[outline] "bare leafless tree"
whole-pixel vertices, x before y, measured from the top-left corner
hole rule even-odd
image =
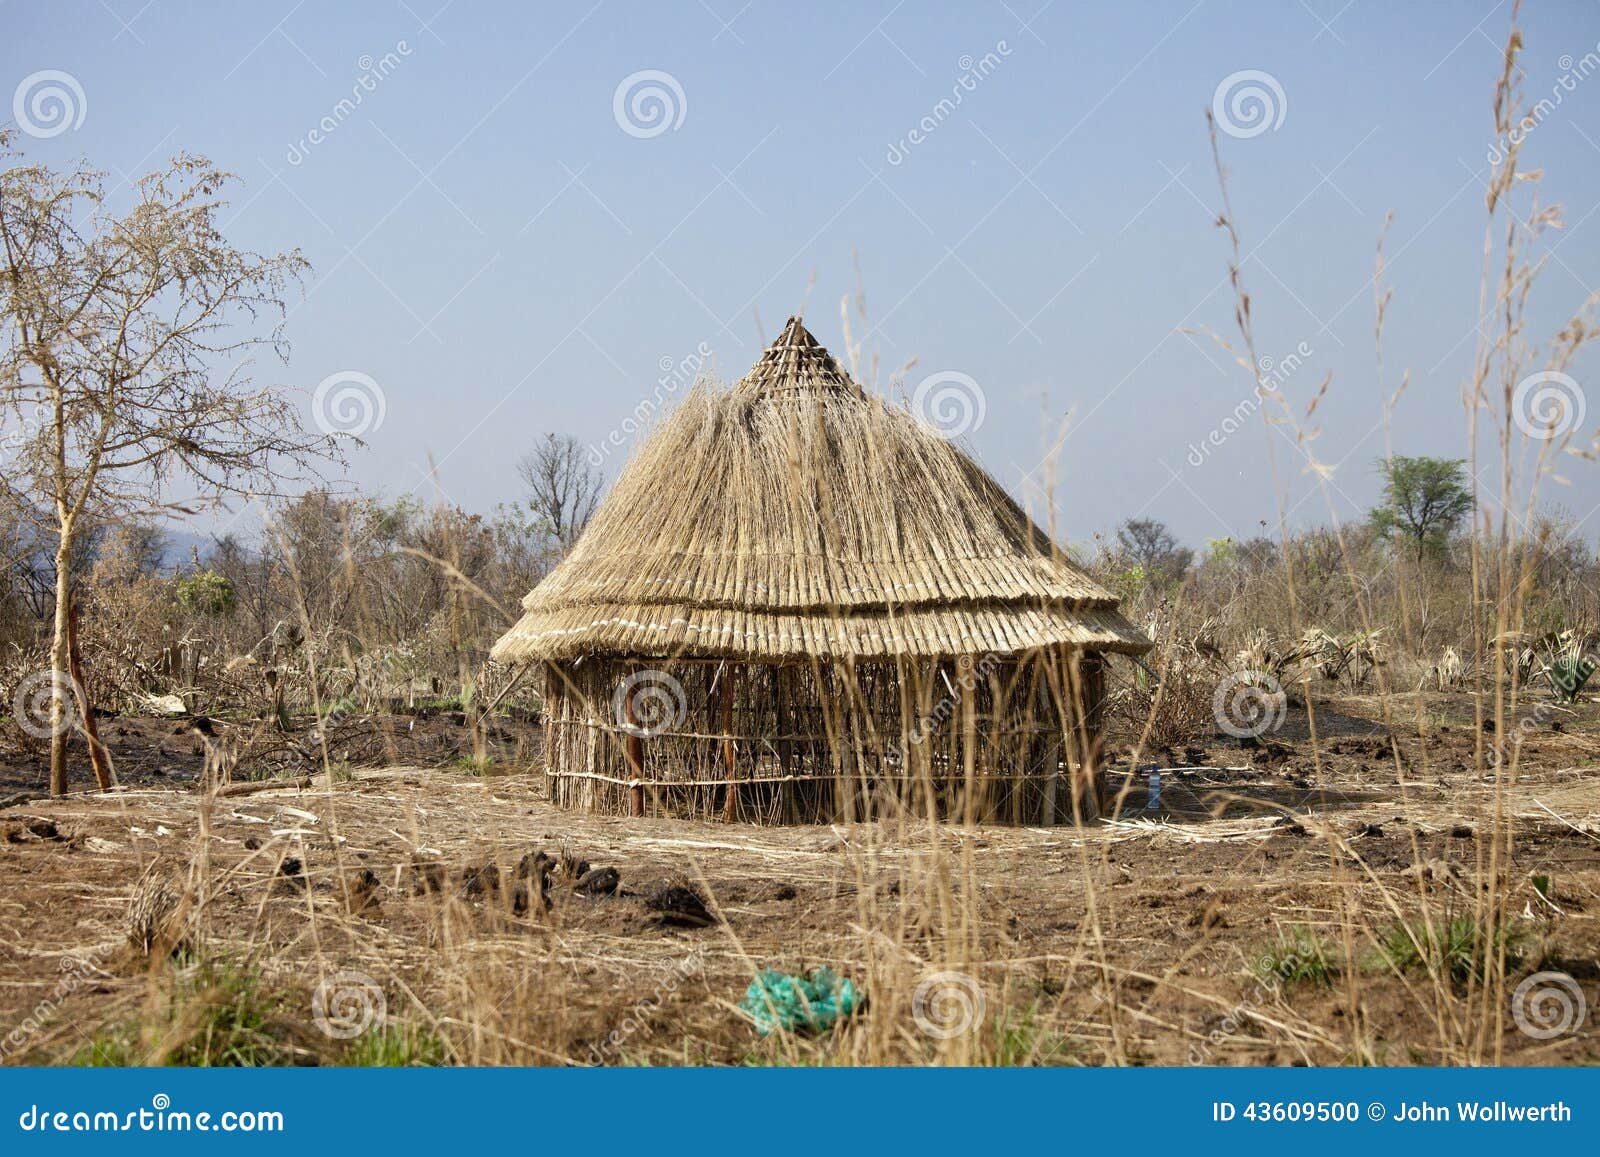
[[[528,488],[527,503],[532,514],[547,524],[549,532],[562,549],[569,548],[581,533],[597,508],[603,485],[602,475],[591,464],[579,443],[572,436],[549,433],[517,462],[517,472]]]
[[[74,544],[90,522],[197,507],[233,494],[273,492],[279,481],[337,453],[332,439],[305,431],[297,410],[282,390],[252,382],[249,354],[264,344],[283,356],[284,295],[308,267],[297,251],[265,256],[233,247],[217,222],[229,176],[202,158],[182,155],[124,190],[107,188],[106,175],[81,163],[65,171],[18,162],[0,172],[0,403],[18,429],[0,485],[25,509],[38,511],[56,546],[50,791],[59,795],[67,789],[66,716],[73,685],[67,675]],[[0,135],[0,157],[19,162],[7,135]],[[112,207],[113,198],[132,198],[125,212]],[[265,337],[251,331],[265,320],[272,324]]]

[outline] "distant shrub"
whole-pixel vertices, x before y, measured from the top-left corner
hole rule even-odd
[[[176,587],[176,596],[180,606],[187,610],[213,617],[225,615],[232,611],[236,603],[236,593],[233,583],[227,577],[212,570],[202,570],[177,580]]]

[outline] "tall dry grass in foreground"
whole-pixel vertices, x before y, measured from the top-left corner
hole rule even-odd
[[[1497,321],[1493,337],[1482,337],[1463,396],[1474,483],[1492,466],[1469,538],[1471,589],[1457,609],[1470,628],[1470,692],[1477,729],[1472,773],[1491,784],[1491,804],[1462,887],[1442,893],[1422,870],[1406,885],[1366,861],[1361,843],[1325,824],[1329,907],[1282,920],[1260,947],[1273,961],[1265,973],[1205,939],[1166,954],[1156,972],[1109,929],[1128,901],[1115,895],[1117,845],[1104,826],[1066,835],[1075,908],[1071,948],[1039,959],[1000,946],[983,856],[983,815],[969,806],[942,821],[932,803],[956,777],[929,757],[908,762],[922,789],[906,798],[872,797],[862,820],[804,836],[834,843],[854,918],[787,951],[749,942],[733,918],[678,938],[584,932],[539,902],[544,866],[523,862],[538,843],[557,853],[562,840],[530,839],[516,817],[523,780],[509,781],[502,800],[490,780],[470,817],[477,853],[467,882],[434,846],[439,821],[413,800],[390,804],[405,818],[387,829],[411,848],[411,862],[385,878],[344,848],[364,842],[371,822],[328,742],[316,747],[315,807],[332,848],[313,874],[298,866],[292,839],[273,837],[223,864],[212,846],[214,824],[232,804],[216,783],[202,795],[188,863],[149,861],[135,901],[151,931],[142,986],[119,997],[85,1041],[61,1033],[42,1042],[60,1056],[114,1063],[592,1064],[597,1063],[955,1064],[1142,1063],[1141,1033],[1169,1030],[1190,1041],[1189,1060],[1214,1059],[1203,1034],[1152,1023],[1141,997],[1164,986],[1274,1035],[1306,1060],[1360,1064],[1394,1061],[1367,1018],[1373,989],[1398,987],[1425,1014],[1431,1040],[1414,1042],[1416,1060],[1483,1065],[1504,1059],[1508,990],[1520,961],[1536,963],[1516,907],[1510,796],[1519,779],[1521,744],[1514,722],[1527,692],[1501,641],[1526,628],[1535,555],[1526,549],[1540,486],[1573,436],[1529,441],[1516,423],[1515,388],[1534,368],[1563,369],[1592,334],[1581,311],[1537,364],[1523,334],[1523,309],[1540,269],[1527,255],[1553,213],[1515,207],[1538,182],[1518,169],[1518,31],[1511,30],[1493,100],[1494,130],[1510,147],[1488,181],[1480,316]],[[757,1042],[732,1003],[764,966],[829,964],[868,994],[866,1011],[822,1035],[784,1031]],[[445,583],[434,620],[441,651],[460,657],[515,612],[471,579],[470,542],[447,527],[425,556]],[[1427,806],[1410,792],[1431,775],[1428,708],[1390,664],[1367,668],[1400,800],[1407,811]],[[1368,637],[1391,630],[1390,648],[1422,656],[1433,644],[1419,590],[1399,582],[1383,606],[1330,502],[1351,620]],[[1121,737],[1126,765],[1135,768],[1163,745],[1175,715],[1205,720],[1166,640],[1147,672],[1131,675],[1143,716]],[[306,573],[285,553],[303,638],[324,634],[317,607],[332,584],[350,595],[339,607],[355,653],[394,647],[383,626],[394,608],[368,603],[354,575]],[[355,970],[377,982],[388,1008],[382,1027],[345,1041],[306,1022],[307,989],[333,984],[333,998],[371,1002],[374,991],[342,977]],[[1255,386],[1256,316],[1220,152],[1217,163],[1238,325],[1237,354]],[[1282,640],[1324,625],[1305,601],[1305,576],[1283,513],[1277,585],[1258,589],[1280,603]],[[1301,403],[1279,395],[1262,416],[1275,455],[1280,437],[1314,467],[1312,417],[1327,382]],[[728,911],[704,865],[715,849],[685,850],[681,885],[699,892],[715,917]],[[319,720],[335,713],[336,687],[318,667],[337,647],[306,657],[306,694]],[[1299,980],[1336,990],[1344,1016],[1311,1016],[1295,997]],[[1373,282],[1378,365],[1387,306],[1381,247]],[[1233,978],[1237,995],[1226,1000],[1194,980],[1196,965]],[[380,892],[403,914],[383,926],[362,917]],[[977,716],[965,710],[951,724],[965,747],[976,743]],[[1299,690],[1312,705],[1312,758],[1320,760],[1314,703],[1323,688],[1308,680]],[[829,734],[850,734],[849,695],[828,719]],[[1479,428],[1486,421],[1499,456],[1479,463]],[[458,668],[454,691],[478,687],[476,672]],[[291,922],[268,900],[304,901]],[[662,1043],[661,1025],[681,1025],[678,1048]],[[1413,829],[1410,857],[1419,868],[1428,859]],[[1060,672],[1063,702],[1073,697],[1071,671]],[[573,822],[574,841],[600,830]],[[1403,759],[1401,736],[1417,737]]]
[[[1514,723],[1525,689],[1503,642],[1523,634],[1541,540],[1536,514],[1543,481],[1554,475],[1563,451],[1592,459],[1592,447],[1572,445],[1581,432],[1571,423],[1541,431],[1535,421],[1557,422],[1563,415],[1531,412],[1516,388],[1537,370],[1565,373],[1581,347],[1594,338],[1591,297],[1554,338],[1542,365],[1524,333],[1524,311],[1542,264],[1526,256],[1544,230],[1560,223],[1559,208],[1540,206],[1534,193],[1541,174],[1520,170],[1522,108],[1518,59],[1523,43],[1514,15],[1494,93],[1493,134],[1506,146],[1484,189],[1486,213],[1478,318],[1495,323],[1490,337],[1480,323],[1473,370],[1462,391],[1475,513],[1468,541],[1471,562],[1470,653],[1488,659],[1473,666],[1470,690],[1477,720],[1474,771],[1494,784],[1491,823],[1477,842],[1467,903],[1442,909],[1419,871],[1411,894],[1387,886],[1350,845],[1329,849],[1333,865],[1349,864],[1378,890],[1379,911],[1355,904],[1351,879],[1333,881],[1347,901],[1328,931],[1349,960],[1363,948],[1380,950],[1397,977],[1431,1014],[1439,1059],[1457,1063],[1500,1063],[1503,1059],[1508,972],[1518,961],[1512,945],[1518,934],[1511,877],[1513,826],[1507,807],[1508,792],[1518,781],[1522,742]],[[1286,498],[1277,475],[1275,427],[1280,427],[1326,493],[1332,471],[1315,456],[1311,419],[1331,383],[1325,379],[1301,408],[1279,391],[1261,411],[1280,500],[1280,532],[1287,543]],[[1258,360],[1253,303],[1244,281],[1240,234],[1227,193],[1226,175],[1213,123],[1211,137],[1223,206],[1218,222],[1231,244],[1230,282],[1234,290],[1241,351],[1238,360],[1254,380]],[[1408,770],[1393,744],[1394,772],[1406,804],[1408,780],[1428,776],[1429,726],[1421,697],[1413,697],[1413,716],[1408,722],[1385,664],[1373,665],[1384,723],[1392,733],[1409,723],[1416,729],[1421,767]],[[1359,972],[1346,968],[1348,1056],[1359,1061],[1375,1057],[1362,1023]],[[1401,585],[1396,589],[1401,644],[1420,655],[1426,608],[1415,602],[1422,589]],[[1374,336],[1380,389],[1384,389],[1383,333],[1391,293],[1385,285],[1382,239],[1374,275]],[[1366,576],[1348,567],[1349,596],[1367,638],[1381,627]],[[1283,585],[1294,634],[1318,626],[1300,615],[1294,553],[1283,551]],[[1498,454],[1493,486],[1482,485],[1480,430],[1486,422]],[[1384,406],[1386,445],[1393,446],[1388,426],[1407,386],[1404,376]],[[1330,493],[1328,513],[1342,549],[1348,544]],[[1422,964],[1422,976],[1414,979],[1397,965],[1401,958]],[[1413,835],[1413,861],[1423,863]]]

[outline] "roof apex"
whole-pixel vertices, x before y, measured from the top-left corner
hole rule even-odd
[[[834,358],[805,327],[800,315],[789,317],[777,339],[764,351],[740,385],[740,390],[751,393],[811,393],[839,391],[857,394],[861,391]]]

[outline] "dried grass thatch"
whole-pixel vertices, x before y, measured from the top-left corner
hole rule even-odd
[[[764,660],[1015,654],[1050,645],[1141,653],[1151,644],[1118,613],[1116,598],[1071,564],[1000,486],[950,440],[853,383],[796,318],[731,391],[699,385],[634,457],[571,554],[524,601],[525,615],[493,649],[498,661],[561,660],[597,653]]]

